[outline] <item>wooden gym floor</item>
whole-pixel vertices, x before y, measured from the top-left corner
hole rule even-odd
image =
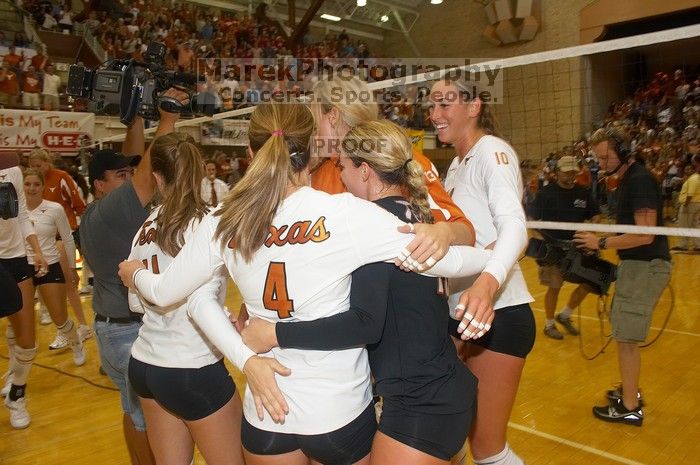
[[[700,255],[675,253],[672,282],[676,301],[667,328],[655,344],[642,350],[642,387],[647,405],[643,427],[605,423],[593,418],[590,407],[604,404],[604,392],[618,381],[616,350],[613,343],[594,361],[583,360],[579,345],[581,339],[586,355],[593,355],[602,345],[610,325],[601,330],[594,298],[590,296],[584,301],[581,318],[582,336],[556,341],[542,336],[544,287],[538,284],[536,264],[527,257],[521,263],[535,300],[533,307],[538,326],[537,341],[526,366],[510,424],[509,440],[514,450],[530,465],[560,464],[575,465],[653,464],[657,465],[695,463],[700,454],[700,356]],[[47,349],[55,334],[53,326],[38,326],[39,353],[29,379],[27,400],[32,422],[29,428],[19,431],[12,429],[5,409],[0,407],[0,465],[65,464],[108,465],[129,464],[121,432],[121,414],[118,394],[113,391],[109,379],[98,372],[99,363],[94,339],[87,340],[88,361],[83,367],[74,367],[69,348],[56,353]],[[671,307],[670,292],[666,290],[657,309],[650,338],[656,336]],[[228,302],[229,308],[237,309],[241,299],[232,284]],[[7,363],[5,345],[1,343],[0,371],[5,371]],[[230,366],[239,389],[244,386],[244,377]],[[567,284],[561,293],[559,308],[574,286]],[[90,297],[84,299],[85,312],[91,318]],[[5,320],[0,322],[0,334],[4,334]],[[200,456],[195,463],[204,464]]]

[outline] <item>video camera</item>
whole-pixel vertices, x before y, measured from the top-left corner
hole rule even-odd
[[[147,120],[159,120],[159,108],[172,113],[188,113],[211,116],[220,110],[216,97],[208,92],[196,93],[197,78],[194,74],[166,70],[165,65],[165,58],[167,51],[166,45],[152,41],[144,54],[144,62],[139,62],[132,59],[116,59],[106,62],[105,66],[92,71],[81,65],[71,65],[69,73],[66,94],[76,97],[89,98],[88,110],[96,114],[118,115],[122,124],[129,125],[137,114]],[[179,100],[162,95],[172,86],[189,94],[189,103],[182,104]]]
[[[531,238],[526,251],[526,255],[534,258],[539,266],[556,266],[561,270],[563,280],[569,282],[577,284],[584,284],[588,287],[589,291],[599,295],[606,295],[611,285],[616,279],[617,266],[601,258],[596,254],[587,254],[582,252],[573,241],[549,239],[544,240]]]

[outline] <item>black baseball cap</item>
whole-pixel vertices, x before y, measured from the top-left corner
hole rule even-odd
[[[88,168],[89,182],[92,187],[94,180],[101,179],[107,170],[116,170],[131,166],[136,166],[140,161],[142,157],[140,155],[126,156],[121,153],[111,149],[103,149],[94,153],[89,163]]]

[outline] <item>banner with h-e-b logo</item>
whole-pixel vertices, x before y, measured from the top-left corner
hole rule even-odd
[[[0,152],[19,152],[26,153],[37,147],[45,148],[51,152],[56,152],[62,155],[76,155],[81,148],[92,143],[94,134],[95,116],[91,113],[42,111],[0,109]]]

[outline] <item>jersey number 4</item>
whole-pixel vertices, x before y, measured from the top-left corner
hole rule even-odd
[[[285,264],[284,262],[270,262],[265,283],[263,298],[263,304],[266,309],[277,312],[279,319],[291,318],[291,314],[294,310],[294,302],[289,297],[287,289],[287,282]]]

